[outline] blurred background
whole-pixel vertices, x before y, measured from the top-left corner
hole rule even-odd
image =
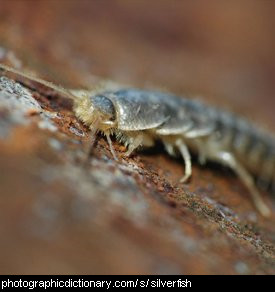
[[[89,73],[117,81],[147,88],[161,88],[178,93],[191,93],[205,96],[211,102],[233,109],[273,128],[275,117],[273,111],[275,104],[275,62],[274,53],[275,47],[274,20],[275,3],[271,1],[245,0],[240,1],[212,0],[208,1],[198,0],[193,1],[165,0],[152,1],[140,0],[116,0],[112,1],[98,0],[59,0],[0,0],[0,40],[2,48],[10,48],[30,67],[39,67],[39,71],[50,74],[45,67],[61,68],[62,76],[74,82],[78,78],[79,83],[83,73]]]
[[[58,96],[36,85],[32,94],[42,107],[59,118],[52,119],[55,130],[14,124],[0,103],[0,128],[8,128],[9,137],[0,141],[0,273],[109,274],[193,274],[274,274],[274,221],[258,217],[242,185],[230,172],[194,166],[192,181],[186,186],[184,196],[178,182],[183,170],[181,162],[171,159],[162,151],[145,155],[141,153],[118,165],[110,157],[107,144],[101,139],[91,160],[91,172],[75,159],[78,152],[83,151],[81,142],[87,131],[75,118],[68,104]],[[27,69],[55,83],[70,87],[89,87],[96,76],[136,87],[159,89],[179,94],[195,95],[208,102],[234,111],[251,119],[255,122],[275,131],[275,32],[275,1],[245,0],[154,0],[0,0],[0,61],[17,68]],[[123,151],[117,143],[113,143],[120,156]],[[125,162],[134,169],[131,173],[125,170]]]

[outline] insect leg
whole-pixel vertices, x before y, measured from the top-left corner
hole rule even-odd
[[[92,131],[94,132],[88,134],[87,142],[86,140],[84,144],[84,150],[83,148],[85,155],[86,159],[89,160],[89,157],[91,153],[93,148],[96,141],[97,136],[96,135],[96,131]]]
[[[134,138],[133,139],[131,142],[132,143],[129,143],[127,152],[125,154],[126,156],[130,156],[133,151],[142,144],[143,139],[142,135],[139,135]]]
[[[256,188],[253,178],[242,166],[235,158],[231,153],[225,152],[217,152],[214,157],[210,157],[220,163],[231,168],[232,170],[236,172],[239,177],[249,190],[253,201],[255,206],[260,213],[265,217],[269,217],[271,212],[270,211],[270,210],[264,202]]]
[[[113,148],[111,139],[109,133],[105,133],[107,139],[108,145],[109,143],[110,150],[115,160],[119,160],[118,159]]]
[[[181,140],[183,139],[177,139],[176,144],[184,160],[185,166],[185,175],[181,178],[180,182],[184,183],[185,182],[188,180],[192,173],[191,157],[187,147],[183,141]]]
[[[207,157],[207,148],[205,147],[205,143],[202,139],[198,138],[193,140],[196,145],[198,150],[198,160],[201,165],[204,165],[206,163]]]
[[[164,144],[165,148],[169,155],[173,156],[175,157],[176,155],[174,147],[171,143],[165,143],[164,141]]]

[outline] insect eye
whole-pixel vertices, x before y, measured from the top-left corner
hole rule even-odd
[[[108,118],[108,120],[113,121],[116,119],[116,114],[114,106],[111,100],[105,96],[103,95],[98,95],[91,97],[91,102],[94,109],[96,111],[100,113],[104,116]]]

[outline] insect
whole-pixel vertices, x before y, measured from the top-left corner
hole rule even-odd
[[[112,134],[129,149],[125,154],[129,156],[135,150],[140,147],[149,147],[154,146],[156,140],[161,140],[169,154],[173,156],[181,155],[185,164],[185,173],[180,182],[186,182],[192,174],[190,150],[198,155],[199,161],[203,165],[210,160],[231,168],[237,175],[248,189],[255,206],[262,215],[268,217],[272,213],[263,200],[256,186],[254,176],[274,188],[275,184],[275,138],[270,134],[254,126],[246,120],[231,113],[205,104],[199,101],[188,99],[165,93],[129,88],[123,89],[102,91],[90,96],[86,95],[78,98],[70,91],[45,81],[0,64],[0,69],[14,73],[45,85],[60,92],[74,100],[74,111],[77,117],[92,130],[93,134],[100,132],[106,136],[111,151],[115,159],[117,159],[110,137]]]

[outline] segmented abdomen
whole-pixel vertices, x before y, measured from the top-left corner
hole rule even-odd
[[[258,185],[271,190],[275,193],[275,137],[254,125],[250,122],[231,113],[214,109],[216,110],[210,110],[213,119],[215,119],[215,133],[217,140],[223,146],[225,151],[231,152],[242,164],[247,169],[256,176],[256,180]]]

